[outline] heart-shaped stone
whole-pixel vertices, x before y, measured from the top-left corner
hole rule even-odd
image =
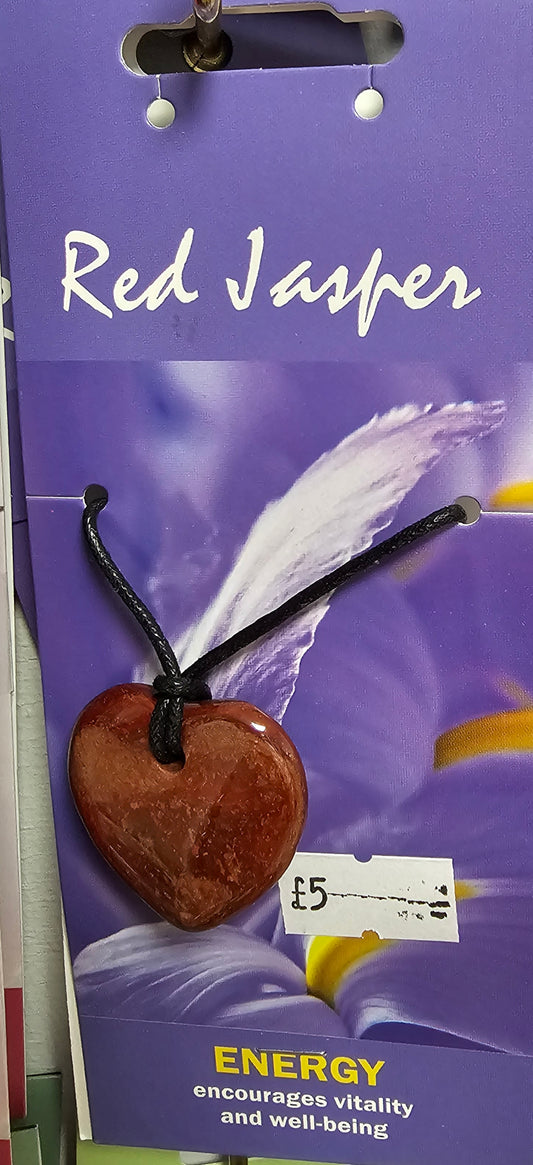
[[[303,829],[307,805],[307,789],[303,765],[290,739],[275,721],[251,705],[234,699],[185,705],[182,733],[185,764],[160,765],[151,753],[148,742],[149,723],[156,699],[148,685],[124,684],[104,691],[84,709],[75,726],[69,752],[69,778],[77,808],[95,845],[110,864],[159,915],[186,931],[211,928],[252,903],[276,882],[290,863]]]

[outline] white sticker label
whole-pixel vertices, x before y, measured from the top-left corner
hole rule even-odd
[[[453,942],[459,942],[452,860],[447,858],[400,857],[374,856],[369,862],[358,862],[353,855],[310,853],[297,853],[279,883],[285,933],[347,937],[359,937],[366,931],[373,931],[382,939],[400,939]]]

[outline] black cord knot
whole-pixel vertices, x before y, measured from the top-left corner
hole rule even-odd
[[[189,703],[196,703],[211,699],[211,690],[203,678],[192,675],[170,675],[162,674],[156,676],[153,681],[154,694],[159,698],[180,699]]]
[[[185,703],[195,703],[211,699],[211,693],[206,681],[193,675],[185,676],[178,671],[171,674],[156,675],[152,685],[156,698],[156,704],[150,720],[149,737],[150,748],[157,761],[162,764],[179,763],[183,764],[185,760],[181,739],[184,708]]]

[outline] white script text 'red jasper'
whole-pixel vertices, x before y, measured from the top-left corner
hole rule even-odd
[[[383,293],[389,291],[410,310],[421,310],[431,305],[451,287],[452,291],[451,307],[458,310],[466,306],[482,294],[479,287],[469,291],[466,273],[456,264],[448,267],[438,285],[424,295],[420,294],[433,277],[429,264],[419,264],[410,271],[402,282],[390,273],[379,271],[384,257],[381,248],[376,248],[358,281],[349,289],[352,278],[348,267],[340,264],[319,286],[313,287],[309,273],[313,265],[311,260],[304,260],[268,289],[274,308],[282,308],[295,299],[311,304],[326,296],[329,312],[335,315],[358,298],[357,330],[360,337],[367,335]],[[130,294],[139,286],[139,271],[131,267],[122,272],[113,284],[112,297],[115,308],[123,312],[131,312],[143,306],[149,311],[156,311],[171,296],[185,305],[199,299],[200,290],[191,286],[193,279],[192,272],[186,272],[194,242],[194,229],[189,227],[182,236],[173,261],[137,295]],[[86,282],[93,272],[110,261],[110,248],[102,238],[82,230],[72,230],[65,236],[65,274],[62,280],[64,290],[63,307],[68,313],[74,295],[95,311],[111,319],[114,311],[92,292]],[[263,227],[257,227],[247,236],[250,244],[247,268],[241,281],[228,277],[225,281],[227,294],[235,311],[246,311],[252,304],[260,276],[265,242]],[[78,265],[80,247],[91,248],[93,254]]]

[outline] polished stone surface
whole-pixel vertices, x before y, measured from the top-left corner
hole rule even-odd
[[[148,727],[155,700],[150,686],[126,683],[104,691],[83,710],[73,731],[69,759],[69,777],[77,808],[96,846],[114,869],[164,918],[187,931],[213,927],[254,901],[277,881],[291,860],[303,828],[307,805],[307,791],[304,769],[295,748],[281,726],[253,706],[241,701],[225,700],[186,705],[182,734],[185,764],[160,765],[154,758],[148,746]]]

